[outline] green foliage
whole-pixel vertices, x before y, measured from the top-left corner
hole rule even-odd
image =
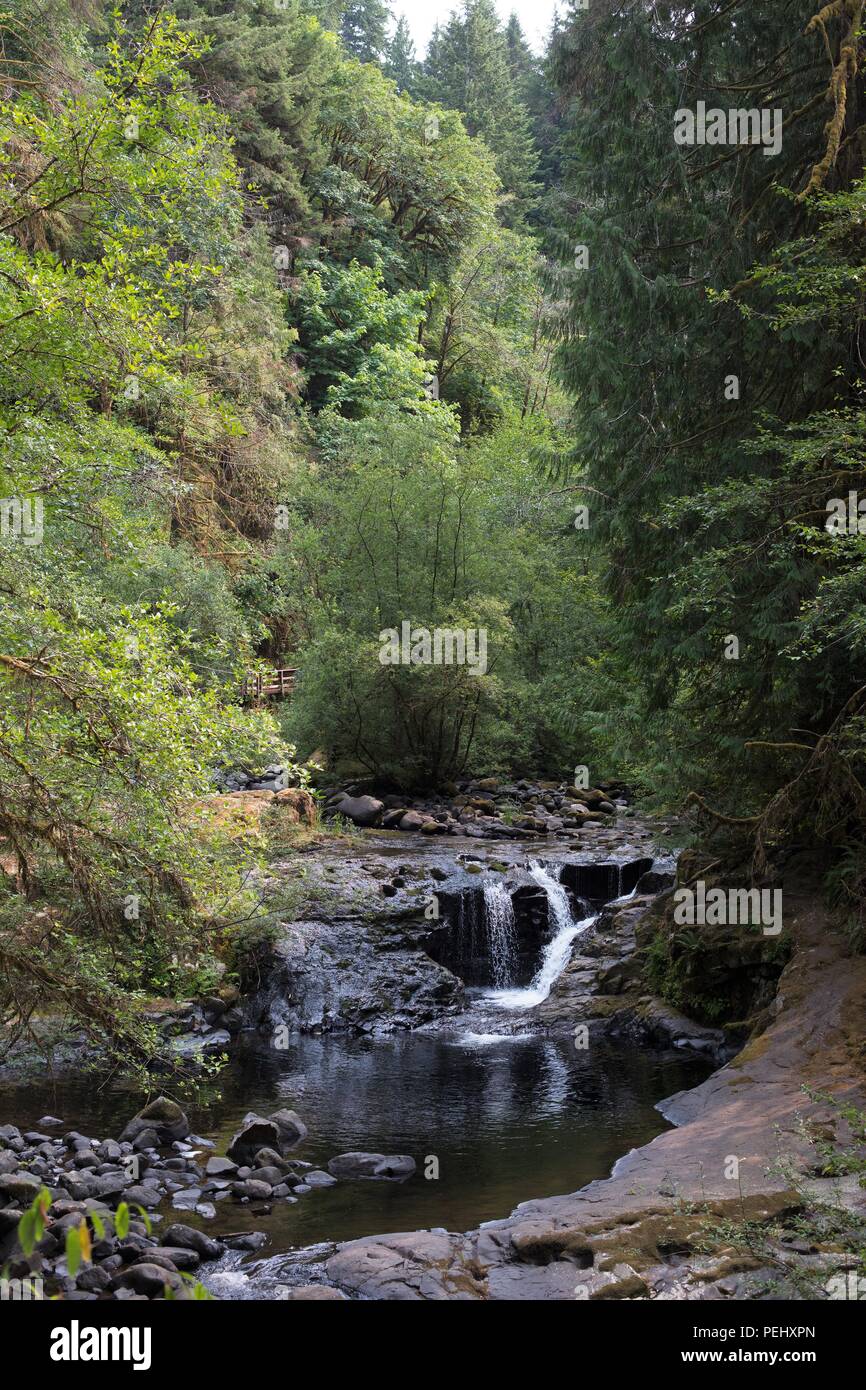
[[[414,44],[406,17],[402,13],[398,19],[394,33],[387,46],[384,67],[385,74],[395,82],[399,91],[414,95],[418,76],[418,66]]]
[[[387,29],[390,18],[390,10],[383,0],[349,0],[343,8],[340,20],[340,34],[346,50],[363,63],[370,63],[380,60],[387,47]]]
[[[629,717],[604,713],[617,758],[633,758],[667,805],[691,788],[725,812],[751,815],[759,865],[773,845],[808,826],[835,851],[864,819],[860,775],[863,602],[862,537],[827,534],[827,502],[863,485],[859,325],[862,314],[862,190],[854,115],[839,157],[824,168],[825,192],[808,175],[825,153],[823,122],[814,114],[826,91],[826,51],[816,27],[792,32],[786,5],[736,6],[736,22],[685,3],[658,8],[635,4],[573,17],[555,40],[554,64],[560,99],[569,112],[561,149],[565,180],[550,246],[559,259],[550,287],[562,308],[557,369],[575,404],[571,469],[575,494],[590,505],[592,538],[606,567],[606,591],[617,608],[610,661],[630,687]],[[757,107],[782,108],[785,122],[781,153],[770,159],[753,146],[678,146],[673,137],[674,112],[701,102],[728,109],[732,91],[748,91]],[[831,53],[845,40],[847,17],[827,18]],[[724,656],[730,634],[739,639],[739,660]],[[587,247],[588,270],[574,253]]]
[[[178,477],[178,457],[167,448],[175,421],[203,411],[195,363],[213,358],[191,329],[196,316],[205,330],[216,314],[223,273],[219,260],[242,234],[237,174],[224,119],[189,93],[183,69],[197,48],[168,14],[137,38],[117,18],[104,38],[102,59],[68,89],[27,82],[0,103],[4,194],[0,200],[0,430],[3,436],[2,495],[34,507],[30,532],[5,531],[0,547],[0,832],[7,871],[0,892],[0,1009],[7,1045],[48,1005],[71,1017],[98,1041],[118,1048],[125,1064],[141,1064],[155,1043],[134,1008],[137,993],[156,984],[165,961],[190,955],[233,910],[240,892],[232,846],[198,839],[186,819],[185,806],[210,788],[211,769],[227,762],[271,757],[283,750],[273,722],[251,719],[234,702],[249,627],[221,571],[207,580],[205,562],[168,547],[173,509],[191,496]],[[228,439],[245,429],[230,404],[231,383],[222,396],[212,389],[206,403]]]
[[[306,395],[314,407],[327,405],[349,415],[369,414],[380,401],[417,401],[423,397],[424,368],[417,339],[427,296],[417,290],[388,295],[380,268],[360,266],[356,260],[344,267],[318,261],[303,265],[291,312],[298,328],[302,359],[307,375]]]
[[[422,92],[432,100],[463,113],[470,133],[482,136],[496,156],[496,169],[507,195],[502,214],[508,225],[519,225],[531,211],[538,187],[535,177],[538,156],[534,144],[529,115],[521,98],[520,81],[513,69],[514,54],[501,27],[493,0],[464,0],[460,11],[453,11],[446,25],[435,31],[424,62]]]

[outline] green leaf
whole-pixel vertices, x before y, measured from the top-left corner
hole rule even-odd
[[[120,1203],[117,1209],[115,1220],[115,1230],[118,1238],[123,1239],[128,1235],[130,1219],[129,1206],[125,1203]]]
[[[29,1257],[33,1252],[37,1242],[36,1229],[36,1213],[32,1207],[21,1218],[18,1224],[18,1240],[25,1255]]]
[[[81,1262],[81,1244],[80,1233],[77,1228],[69,1228],[66,1239],[66,1258],[67,1266],[70,1277],[74,1278]]]

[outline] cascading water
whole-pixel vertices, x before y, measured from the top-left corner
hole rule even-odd
[[[492,1002],[505,1009],[520,1009],[536,1006],[547,998],[554,983],[569,961],[573,941],[595,921],[594,915],[575,922],[572,918],[567,892],[554,876],[537,861],[530,864],[530,874],[546,892],[551,916],[555,930],[553,937],[546,947],[539,968],[529,986],[525,988],[499,988],[488,995]]]
[[[489,955],[494,984],[499,988],[505,988],[512,980],[517,952],[517,940],[514,910],[510,894],[503,883],[497,878],[484,883],[483,887],[485,911],[485,922],[487,934]]]
[[[560,866],[553,866],[557,878],[543,867],[539,861],[531,861],[529,866],[532,878],[543,888],[547,896],[550,914],[557,934],[573,924],[571,910],[566,891],[558,879],[558,875],[561,871]]]

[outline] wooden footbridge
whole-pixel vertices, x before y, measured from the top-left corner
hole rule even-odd
[[[273,699],[287,699],[293,692],[300,673],[299,668],[291,668],[279,667],[264,672],[258,671],[249,673],[243,683],[242,704],[254,704]]]

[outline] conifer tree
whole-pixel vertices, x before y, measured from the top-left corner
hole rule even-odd
[[[391,16],[390,8],[381,0],[352,0],[344,7],[340,23],[340,32],[345,48],[361,62],[378,62],[384,56],[387,46],[387,32]]]
[[[388,45],[384,69],[387,75],[397,83],[399,90],[414,94],[417,76],[417,64],[415,48],[406,18],[402,14],[398,20],[395,31]]]
[[[463,112],[470,133],[481,135],[494,153],[498,173],[508,196],[503,219],[510,224],[519,223],[531,209],[538,188],[535,179],[537,163],[529,115],[520,97],[519,84],[510,67],[508,46],[492,0],[463,0],[462,11],[453,13],[446,25],[433,34],[424,65],[424,93],[429,99]]]
[[[861,309],[840,301],[859,238],[849,220],[863,201],[861,139],[856,84],[844,54],[858,49],[849,6],[828,7],[819,22],[793,29],[787,4],[634,3],[576,13],[555,42],[554,62],[560,101],[569,113],[561,151],[565,173],[555,247],[561,266],[555,287],[563,306],[559,370],[576,403],[571,483],[576,501],[587,502],[618,614],[612,637],[623,666],[643,687],[633,720],[611,715],[632,751],[642,740],[646,765],[672,796],[695,789],[729,808],[757,814],[763,799],[798,770],[791,729],[807,730],[806,751],[832,727],[860,682],[858,642],[817,633],[832,562],[821,537],[831,473],[847,488],[863,467],[848,413],[861,399],[863,371],[855,348]],[[739,108],[768,116],[767,136],[746,144],[728,120]],[[701,112],[720,112],[714,141],[676,139]],[[827,194],[840,198],[832,234],[823,232]],[[846,600],[863,604],[863,576]],[[846,574],[855,557],[834,552]]]
[[[207,38],[210,46],[190,67],[200,92],[224,110],[230,116],[236,150],[254,194],[266,197],[281,236],[310,212],[303,180],[306,169],[320,157],[318,119],[322,91],[339,58],[318,22],[295,0],[177,0],[177,12],[192,31]]]

